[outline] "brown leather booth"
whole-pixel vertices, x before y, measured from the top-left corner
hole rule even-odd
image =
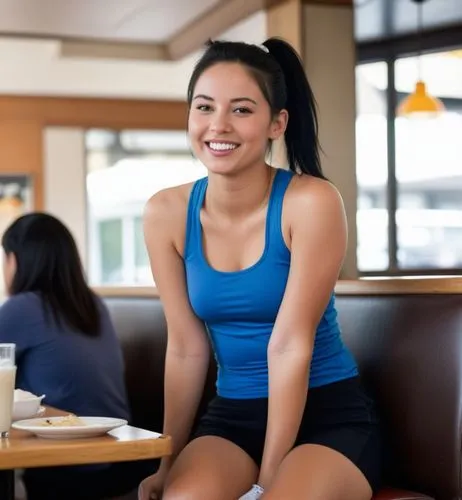
[[[337,303],[344,339],[356,357],[364,382],[377,401],[384,428],[387,446],[384,460],[387,485],[391,486],[377,495],[375,500],[416,500],[420,499],[453,500],[462,499],[461,472],[462,390],[462,279],[394,280],[339,282],[337,289]],[[118,290],[100,289],[110,311],[123,347],[126,364],[126,377],[134,425],[158,431],[162,429],[163,401],[163,375],[166,344],[166,325],[161,303],[152,289],[124,289]],[[214,393],[214,375],[212,367],[206,390],[205,401]],[[410,493],[417,490],[426,494]]]

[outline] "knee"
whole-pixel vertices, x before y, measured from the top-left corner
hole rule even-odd
[[[197,489],[194,484],[190,484],[186,481],[175,481],[175,482],[167,486],[162,495],[162,500],[201,500],[205,497],[199,494],[196,490]]]

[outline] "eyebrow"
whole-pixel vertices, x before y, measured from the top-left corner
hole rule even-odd
[[[230,100],[231,103],[244,102],[249,102],[255,104],[253,105],[257,105],[257,103],[255,100],[248,97],[238,97]],[[203,94],[198,94],[192,99],[194,100],[199,99],[203,99],[209,101],[213,101],[215,100],[211,97]]]

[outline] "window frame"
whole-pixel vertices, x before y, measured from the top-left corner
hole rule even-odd
[[[425,31],[420,37],[416,35],[408,35],[371,42],[357,43],[357,56],[356,65],[378,62],[385,62],[387,67],[386,113],[387,121],[387,178],[386,191],[388,222],[388,266],[386,270],[362,271],[358,268],[358,277],[389,276],[449,276],[462,274],[462,268],[443,268],[405,269],[399,268],[397,259],[398,249],[396,217],[398,200],[398,183],[396,177],[396,147],[395,112],[398,102],[398,98],[395,86],[395,61],[403,57],[460,49],[462,48],[462,25],[437,30]]]

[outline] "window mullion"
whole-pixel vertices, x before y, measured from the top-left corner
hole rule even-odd
[[[396,149],[395,118],[395,111],[397,103],[397,99],[395,85],[395,60],[391,56],[387,61],[387,121],[387,147],[388,169],[387,196],[388,228],[388,244],[389,266],[389,271],[393,273],[398,270],[397,249],[398,251],[396,216],[398,191],[396,175]]]

